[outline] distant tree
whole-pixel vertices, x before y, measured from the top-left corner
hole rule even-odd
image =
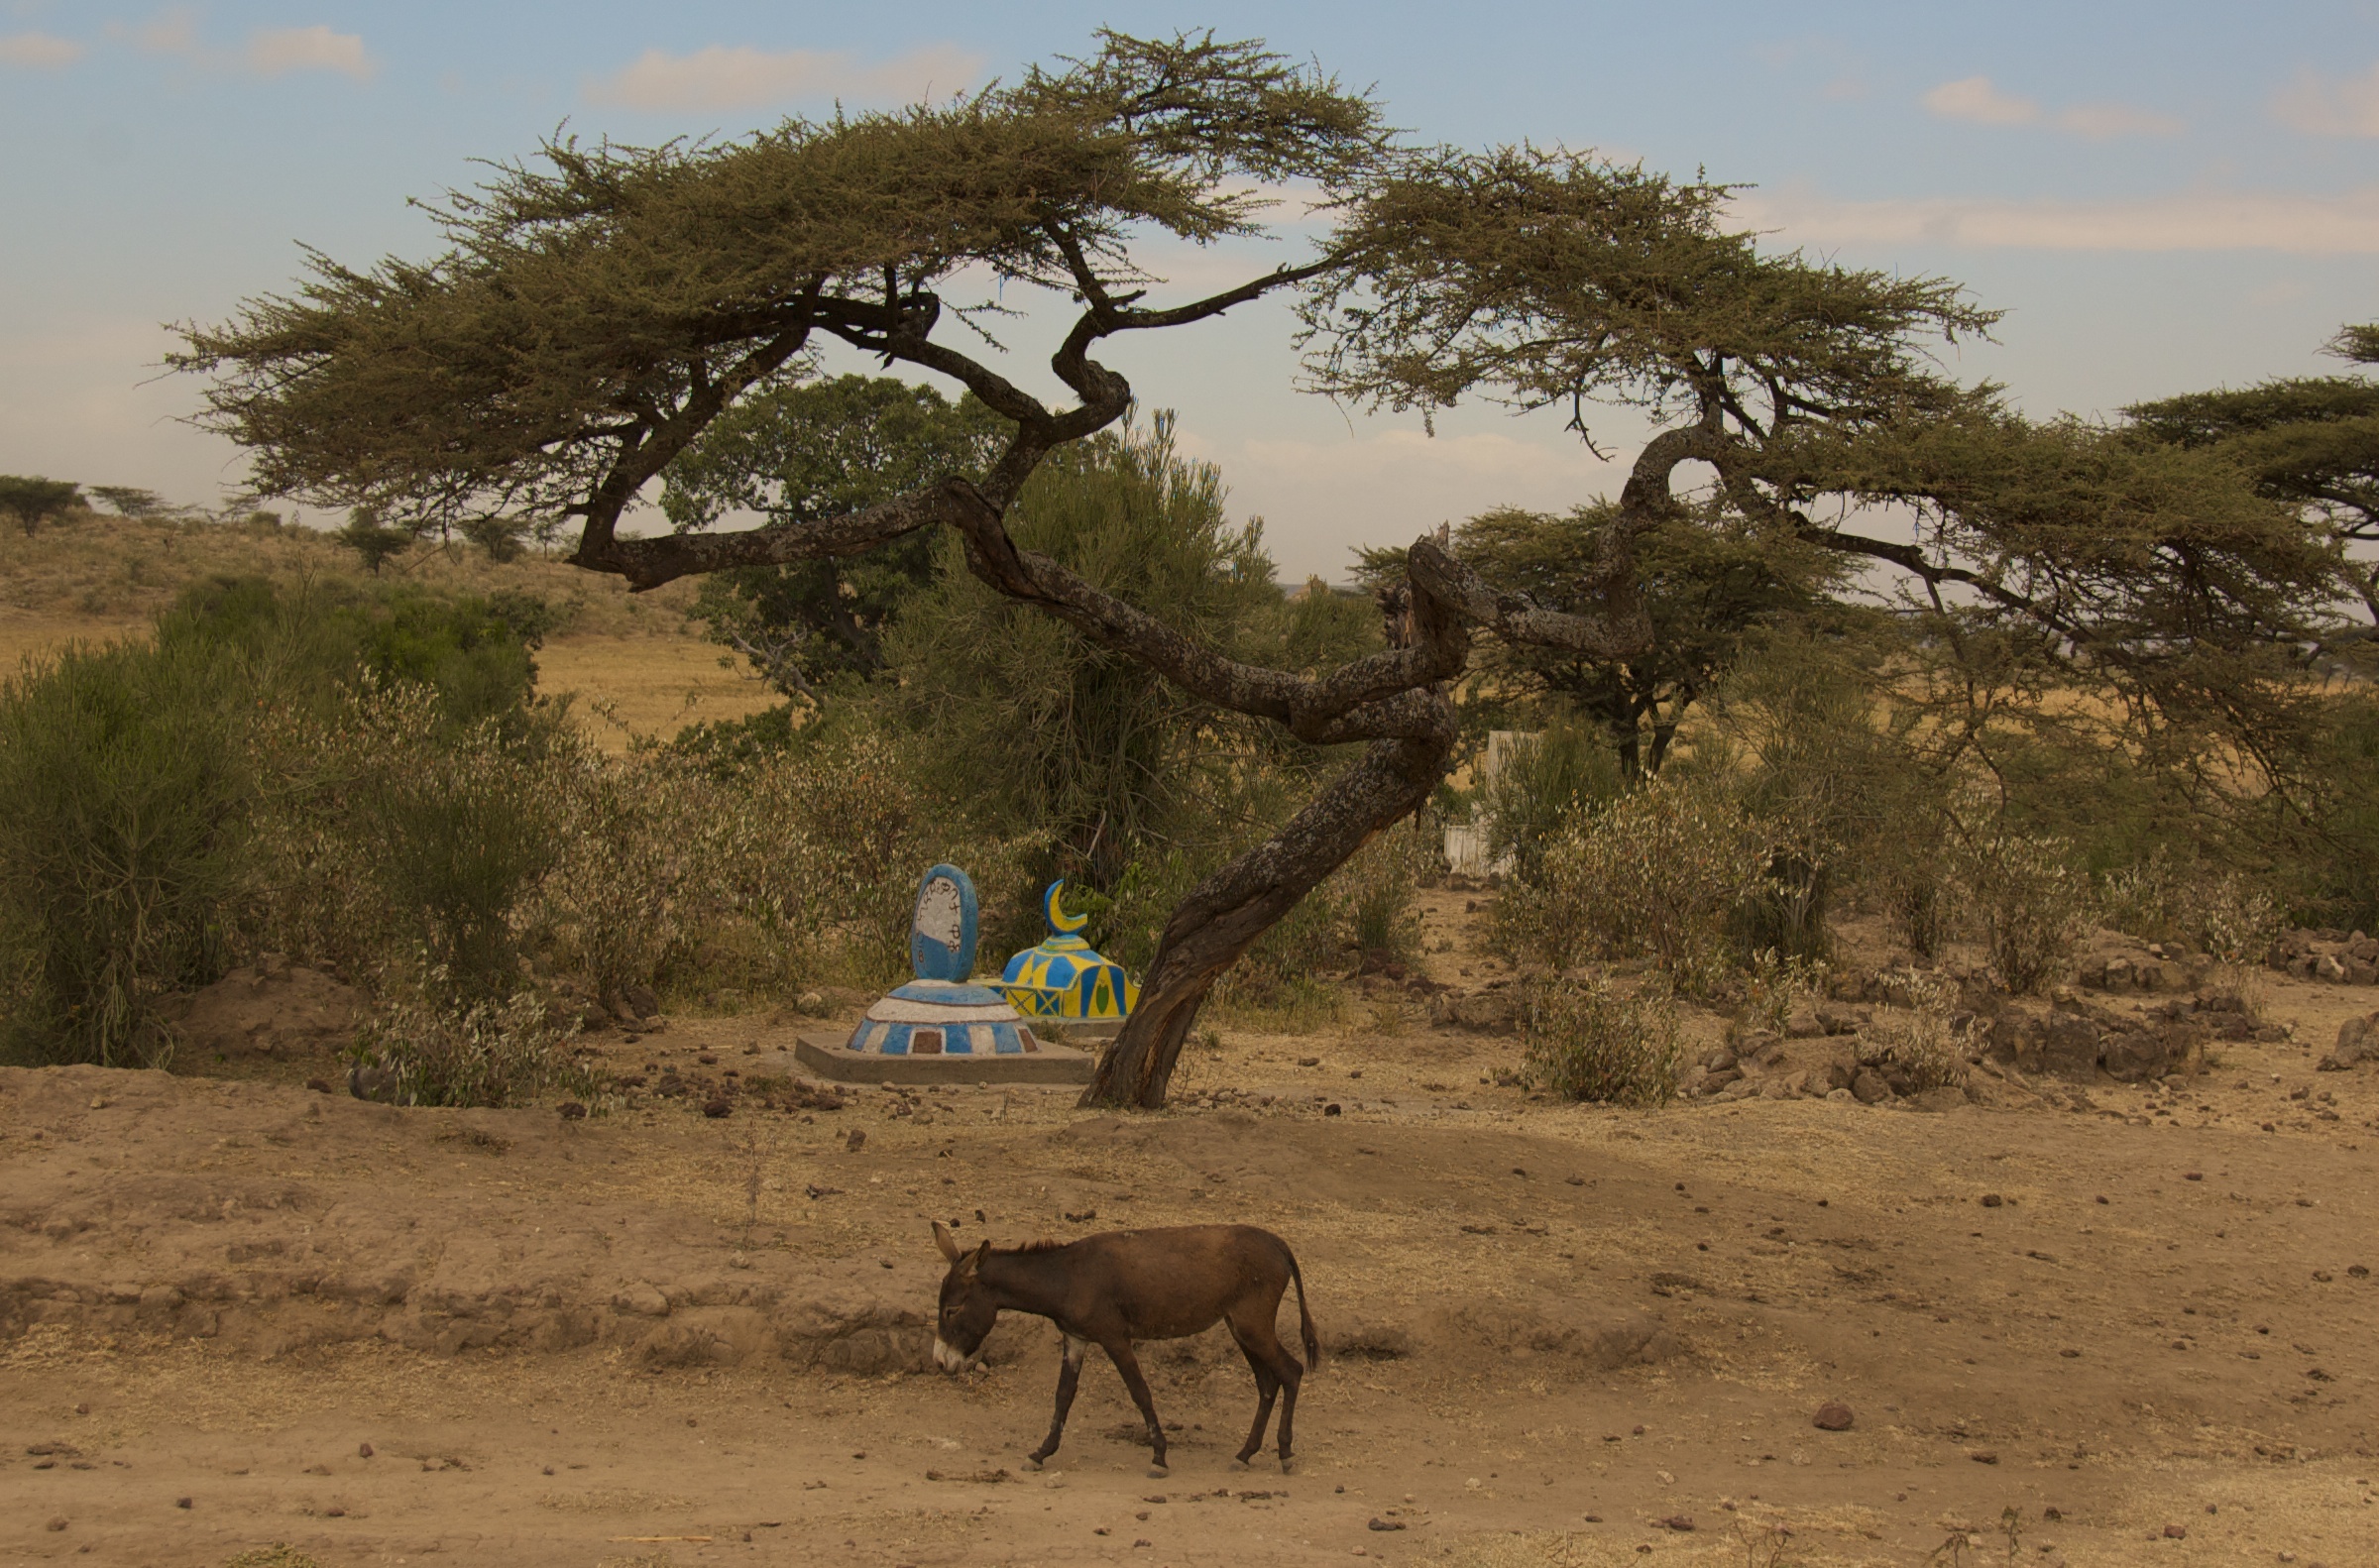
[[[139,488],[119,486],[93,486],[88,488],[91,495],[104,503],[120,516],[138,519],[164,515],[172,509],[157,493]]]
[[[505,564],[518,560],[524,552],[531,525],[527,519],[493,514],[464,518],[456,524],[456,530],[470,543],[478,547],[492,564]]]
[[[786,379],[723,413],[665,472],[662,507],[679,528],[708,528],[733,509],[757,512],[774,521],[805,522],[860,511],[951,475],[980,476],[998,459],[1011,426],[970,392],[952,403],[933,388],[848,374],[825,382]],[[883,632],[904,602],[933,578],[935,536],[920,529],[853,556],[729,569],[705,578],[693,613],[709,624],[714,639],[744,654],[765,681],[785,696],[818,703],[821,687],[842,676],[872,677],[884,668]]]
[[[2279,379],[2241,390],[2219,390],[2140,402],[2122,410],[2135,429],[2154,440],[2185,448],[2209,449],[2244,465],[2263,494],[2320,518],[2341,544],[2379,545],[2379,379],[2361,375]],[[2342,328],[2324,347],[2327,353],[2356,366],[2379,366],[2379,323]],[[2374,621],[2379,621],[2379,556],[2366,556],[2352,571],[2353,582]]]
[[[1705,506],[1648,528],[1634,540],[1635,573],[1653,637],[1647,649],[1617,659],[1543,645],[1490,641],[1474,666],[1500,694],[1547,700],[1600,727],[1617,754],[1624,779],[1657,774],[1688,709],[1734,666],[1761,629],[1784,617],[1817,612],[1848,573],[1842,557],[1775,530],[1753,527],[1721,506]],[[1508,507],[1482,513],[1451,532],[1454,550],[1488,585],[1565,610],[1593,603],[1618,508],[1599,501],[1557,515]],[[1366,551],[1365,576],[1378,574],[1398,552]]]
[[[0,510],[14,517],[25,535],[34,535],[42,523],[60,517],[80,502],[80,487],[72,483],[28,476],[0,476]]]
[[[385,525],[370,508],[356,507],[351,510],[349,521],[332,535],[338,542],[355,551],[373,575],[378,576],[386,562],[403,554],[418,542],[412,531]]]

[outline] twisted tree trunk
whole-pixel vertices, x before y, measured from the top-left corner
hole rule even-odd
[[[1081,1104],[1157,1108],[1164,1104],[1179,1056],[1211,986],[1274,924],[1373,837],[1425,803],[1445,769],[1456,741],[1452,704],[1441,694],[1429,693],[1427,703],[1440,723],[1424,735],[1375,741],[1360,760],[1300,812],[1277,836],[1222,867],[1196,886],[1169,920],[1132,1015],[1100,1062]]]

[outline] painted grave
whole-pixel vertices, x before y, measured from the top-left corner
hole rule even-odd
[[[1081,934],[1089,917],[1067,914],[1062,905],[1063,879],[1052,882],[1044,893],[1044,914],[1049,936],[1038,946],[1015,954],[1008,960],[997,988],[1024,1017],[1060,1022],[1078,1033],[1116,1033],[1137,1002],[1137,989],[1119,964],[1092,950]]]
[[[909,941],[913,977],[872,1004],[842,1043],[807,1035],[797,1038],[795,1057],[821,1075],[846,1081],[900,1082],[1088,1082],[1094,1058],[1042,1040],[1000,988],[971,979],[977,942],[978,904],[970,879],[955,865],[939,864],[926,871],[918,890]]]

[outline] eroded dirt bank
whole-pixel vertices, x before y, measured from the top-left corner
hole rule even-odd
[[[2321,1018],[2288,1043],[2225,1042],[2211,1072],[2171,1088],[2101,1085],[2058,1108],[1919,1110],[1757,1098],[1640,1114],[1537,1105],[1475,1080],[1500,1048],[1450,1035],[1313,1044],[1237,1038],[1191,1078],[1273,1105],[1106,1118],[1040,1090],[857,1095],[845,1111],[709,1118],[673,1105],[573,1123],[553,1113],[395,1110],[287,1085],[78,1069],[0,1072],[0,1560],[210,1564],[270,1540],[343,1563],[855,1562],[1640,1562],[1758,1561],[1919,1563],[1955,1529],[1985,1537],[1997,1562],[2012,1509],[2024,1562],[2377,1561],[2368,1354],[2379,1313],[2369,1072],[2314,1074]],[[1300,1409],[1298,1470],[1229,1466],[1251,1405],[1245,1366],[1211,1339],[1150,1356],[1160,1411],[1182,1427],[1170,1477],[1150,1480],[1118,1381],[1095,1365],[1052,1472],[1020,1464],[1046,1422],[1055,1347],[1021,1326],[971,1382],[921,1371],[938,1263],[926,1219],[1004,1240],[1222,1217],[1272,1226],[1299,1250],[1332,1359]],[[741,1049],[746,1026],[722,1022],[646,1039],[638,1057]],[[1811,1426],[1826,1400],[1854,1409],[1848,1432]],[[2332,1093],[2331,1122],[2287,1097],[2300,1087]]]

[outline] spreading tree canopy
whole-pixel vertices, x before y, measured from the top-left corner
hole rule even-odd
[[[2139,432],[2182,448],[2212,450],[2242,465],[2263,494],[2321,519],[2340,542],[2379,546],[2379,380],[2359,375],[2281,379],[2242,390],[2218,390],[2136,403],[2122,410]],[[2358,366],[2379,365],[2379,323],[2342,328],[2325,346],[2330,355]],[[2365,558],[2353,578],[2372,618],[2379,621],[2379,559]]]
[[[2301,584],[2329,565],[2257,500],[2208,502],[2084,430],[2023,425],[1985,390],[1960,389],[1919,348],[1984,330],[1992,318],[1951,286],[1773,256],[1723,224],[1724,187],[1523,147],[1482,154],[1401,147],[1369,97],[1249,43],[1100,35],[1098,51],[958,102],[785,126],[738,142],[636,148],[560,141],[432,209],[446,241],[439,256],[355,270],[316,253],[294,293],[254,299],[227,325],[188,328],[176,364],[212,377],[202,422],[251,448],[260,490],[368,511],[392,527],[455,526],[484,516],[582,523],[575,562],[647,588],[690,574],[861,556],[934,524],[955,532],[977,581],[1157,673],[1199,702],[1279,726],[1302,742],[1365,745],[1278,834],[1201,881],[1167,923],[1134,1016],[1101,1063],[1091,1101],[1156,1105],[1210,985],[1273,923],[1373,835],[1426,801],[1455,745],[1448,685],[1468,668],[1473,630],[1614,660],[1642,653],[1654,635],[1638,587],[1638,540],[1690,512],[1671,477],[1701,462],[1745,525],[1886,563],[2145,666],[2192,624],[2218,634],[2295,609]],[[1582,431],[1594,401],[1630,402],[1656,422],[1565,609],[1490,584],[1431,538],[1408,548],[1381,649],[1307,670],[1244,660],[1017,541],[1006,519],[1043,461],[1124,418],[1135,392],[1096,353],[1108,338],[1189,327],[1278,289],[1303,293],[1313,385],[1354,401],[1433,410],[1472,394],[1566,407]],[[942,379],[1003,422],[989,460],[815,513],[791,506],[744,532],[709,528],[699,507],[653,538],[623,534],[623,513],[737,407],[776,393],[827,341]],[[1263,235],[1270,188],[1307,185],[1337,221],[1307,257],[1170,304],[1151,251]],[[999,370],[985,286],[1055,296],[1072,316],[1048,363],[1070,399],[1050,407]],[[1904,502],[1923,519],[1914,543],[1848,530],[1818,508],[1827,500]]]

